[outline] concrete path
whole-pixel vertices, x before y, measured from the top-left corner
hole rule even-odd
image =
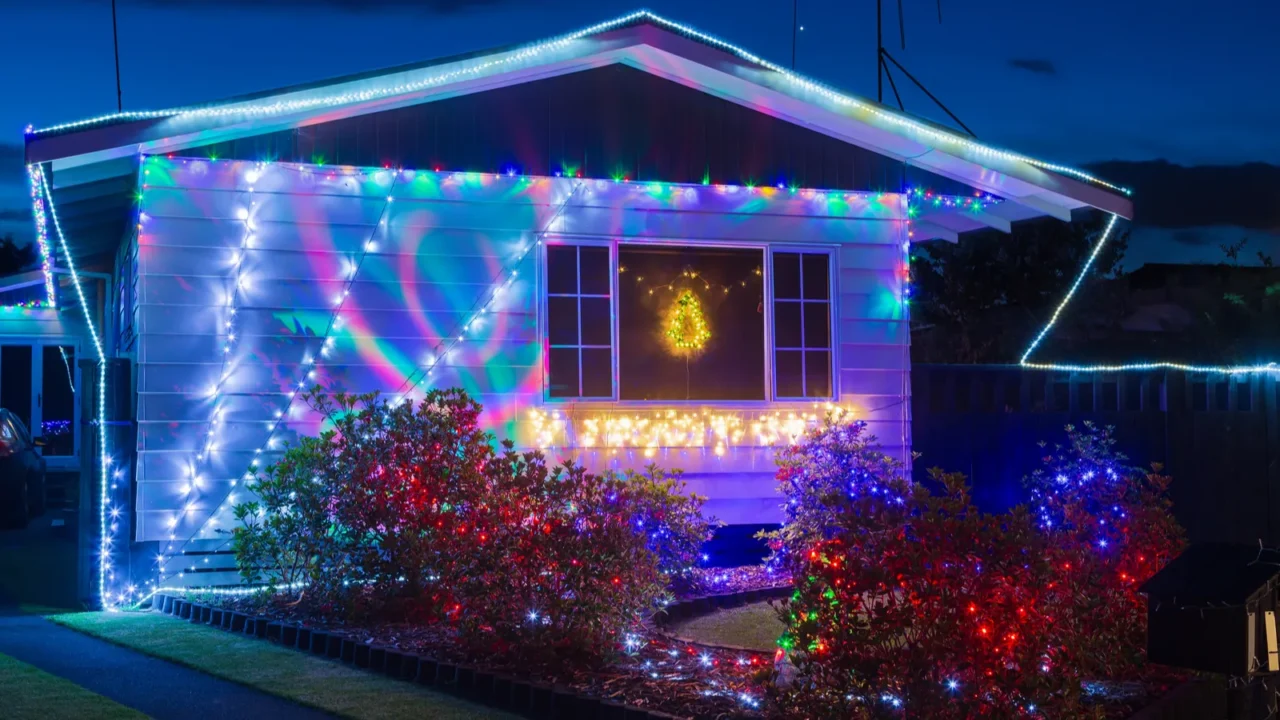
[[[158,720],[267,718],[285,720],[319,720],[333,717],[323,712],[298,705],[287,700],[152,657],[64,628],[37,616],[0,613],[0,652],[130,707]],[[0,717],[4,714],[3,701],[0,697]]]

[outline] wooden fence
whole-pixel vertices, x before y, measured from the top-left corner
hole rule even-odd
[[[1230,376],[1169,370],[1107,374],[1032,371],[1006,366],[915,365],[912,377],[912,448],[922,456],[914,462],[913,478],[923,480],[932,466],[965,473],[973,486],[975,501],[987,510],[1001,510],[1026,499],[1022,479],[1039,466],[1046,449],[1039,442],[1064,442],[1066,425],[1089,421],[1114,427],[1118,448],[1138,467],[1159,461],[1174,479],[1171,491],[1175,512],[1193,541],[1280,542],[1280,398],[1276,376]]]

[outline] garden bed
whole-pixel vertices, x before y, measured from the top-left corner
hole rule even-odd
[[[758,717],[764,677],[772,670],[772,653],[692,643],[669,637],[654,627],[627,638],[627,652],[615,665],[598,671],[570,671],[556,667],[518,667],[493,657],[479,657],[464,650],[452,634],[437,627],[405,623],[351,624],[314,617],[305,603],[286,604],[255,597],[155,596],[152,607],[190,621],[269,640],[299,650],[455,693],[472,700],[531,717],[656,719],[677,717],[698,718]],[[777,588],[704,596],[673,604],[670,608],[682,617],[691,617],[718,607],[738,605],[785,593]]]

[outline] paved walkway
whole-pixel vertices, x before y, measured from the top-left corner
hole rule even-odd
[[[0,613],[0,652],[130,707],[158,720],[177,720],[195,717],[205,720],[264,718],[287,720],[321,720],[332,716],[265,693],[152,657],[61,627],[39,616]]]

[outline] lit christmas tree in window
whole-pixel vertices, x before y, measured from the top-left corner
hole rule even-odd
[[[677,298],[670,311],[666,334],[673,344],[675,353],[681,355],[692,355],[702,350],[712,335],[698,299],[691,290],[685,289]]]

